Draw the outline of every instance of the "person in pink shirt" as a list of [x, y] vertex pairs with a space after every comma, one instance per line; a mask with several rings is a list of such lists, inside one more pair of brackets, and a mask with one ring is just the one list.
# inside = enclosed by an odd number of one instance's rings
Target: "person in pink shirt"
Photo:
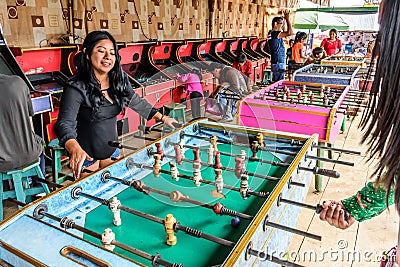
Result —
[[329, 38], [325, 38], [321, 43], [321, 46], [324, 50], [326, 55], [323, 56], [329, 56], [341, 53], [343, 52], [342, 44], [340, 40], [337, 37], [338, 33], [336, 29], [331, 29], [329, 32]]
[[186, 95], [187, 99], [190, 99], [192, 116], [194, 120], [195, 119], [199, 118], [201, 113], [200, 107], [200, 103], [204, 96], [202, 87], [201, 82], [202, 78], [202, 74], [200, 70], [194, 68], [191, 72], [183, 75], [177, 74], [176, 77], [177, 79], [186, 85]]

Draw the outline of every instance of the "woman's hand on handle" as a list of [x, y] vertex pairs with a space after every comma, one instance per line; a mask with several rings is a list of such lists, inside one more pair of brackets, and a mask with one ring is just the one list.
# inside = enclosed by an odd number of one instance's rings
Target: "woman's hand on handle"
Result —
[[91, 161], [93, 160], [81, 147], [78, 142], [74, 139], [69, 139], [65, 144], [65, 148], [68, 152], [70, 154], [69, 159], [70, 163], [69, 164], [75, 179], [79, 179], [84, 161], [87, 160]]
[[175, 129], [175, 125], [176, 125], [180, 124], [173, 118], [166, 116], [165, 116], [163, 120], [163, 123], [167, 125], [170, 128]]
[[323, 221], [327, 221], [329, 224], [341, 229], [346, 229], [349, 227], [356, 221], [354, 217], [350, 215], [349, 216], [346, 221], [345, 216], [345, 208], [342, 203], [341, 201], [331, 200], [327, 200], [329, 201], [324, 201], [322, 204], [322, 209], [320, 213], [320, 219]]

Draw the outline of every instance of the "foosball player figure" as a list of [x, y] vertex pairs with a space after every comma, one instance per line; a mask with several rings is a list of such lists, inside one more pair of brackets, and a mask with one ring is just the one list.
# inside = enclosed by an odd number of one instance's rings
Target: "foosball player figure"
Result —
[[291, 95], [291, 93], [289, 89], [286, 93], [286, 98], [289, 99]]
[[183, 198], [184, 199], [189, 197], [183, 195], [180, 191], [172, 191], [171, 193], [170, 191], [169, 197], [171, 201], [176, 202], [181, 202]]
[[208, 158], [208, 164], [213, 164], [214, 154], [214, 149], [212, 144], [210, 143], [208, 150], [207, 148]]
[[306, 85], [302, 85], [302, 90], [300, 91], [304, 94], [306, 91]]
[[240, 189], [240, 193], [243, 199], [247, 199], [249, 195], [248, 192], [248, 175], [244, 173], [242, 173], [240, 179], [241, 177]]
[[216, 135], [212, 135], [210, 138], [210, 142], [212, 145], [214, 149], [214, 151], [218, 151], [217, 142], [217, 137]]
[[115, 247], [116, 246], [111, 244], [115, 239], [115, 235], [110, 228], [106, 228], [102, 234], [101, 237], [102, 238], [101, 241], [105, 249], [112, 251], [113, 251]]
[[224, 182], [223, 184], [222, 170], [220, 169], [216, 169], [214, 170], [216, 175], [215, 182], [216, 191], [219, 193], [222, 193]]
[[301, 96], [303, 95], [302, 92], [299, 92], [297, 96], [298, 98], [298, 102], [300, 102], [301, 101], [303, 97]]
[[181, 165], [182, 161], [182, 156], [181, 149], [179, 145], [174, 145], [175, 155], [175, 159], [177, 164], [180, 165]]
[[245, 162], [247, 155], [246, 150], [241, 150], [240, 155], [240, 156], [242, 160], [242, 162]]
[[264, 147], [264, 137], [262, 133], [258, 132], [256, 135], [256, 138], [261, 147]]
[[326, 107], [329, 103], [329, 100], [327, 95], [325, 94], [323, 98], [323, 103]]
[[160, 155], [156, 153], [156, 154], [153, 155], [155, 161], [154, 164], [153, 169], [153, 173], [155, 177], [159, 177], [161, 168], [161, 155]]
[[113, 213], [114, 218], [113, 219], [113, 224], [117, 226], [120, 226], [122, 223], [120, 215], [120, 211], [119, 207], [121, 204], [121, 202], [116, 198], [118, 197], [112, 197], [111, 201], [109, 203], [109, 207], [110, 209]]
[[176, 166], [176, 163], [172, 161], [169, 162], [169, 163], [172, 180], [173, 178], [175, 181], [179, 181], [179, 177], [178, 174], [179, 174], [178, 170]]
[[320, 89], [320, 96], [323, 97], [324, 97], [324, 91], [325, 87], [323, 84]]
[[214, 154], [215, 158], [215, 162], [213, 166], [214, 169], [222, 169], [222, 165], [220, 159], [220, 154], [219, 152], [215, 152]]
[[156, 143], [155, 145], [157, 150], [157, 154], [161, 155], [160, 156], [160, 159], [163, 160], [164, 158], [164, 154], [160, 143]]
[[201, 166], [200, 162], [193, 162], [193, 178], [194, 184], [198, 187], [199, 187], [201, 183], [200, 181], [202, 180], [201, 171]]
[[243, 162], [242, 158], [238, 157], [236, 157], [235, 160], [236, 164], [235, 165], [235, 175], [239, 180], [243, 171]]
[[176, 220], [173, 216], [172, 214], [167, 214], [165, 219], [164, 221], [164, 225], [165, 231], [167, 234], [166, 243], [171, 246], [176, 245], [177, 241], [177, 237], [174, 234], [174, 226], [176, 222]]
[[314, 95], [313, 93], [310, 97], [310, 103], [312, 104], [314, 99]]
[[259, 146], [260, 146], [258, 142], [257, 141], [253, 141], [251, 145], [252, 157], [251, 155], [250, 160], [256, 160], [257, 158], [257, 153], [259, 150]]

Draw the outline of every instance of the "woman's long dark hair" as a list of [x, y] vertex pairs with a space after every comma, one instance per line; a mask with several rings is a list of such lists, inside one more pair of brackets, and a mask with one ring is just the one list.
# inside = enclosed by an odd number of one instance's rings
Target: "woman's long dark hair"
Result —
[[110, 96], [123, 110], [129, 102], [128, 91], [126, 90], [130, 89], [130, 83], [127, 77], [124, 73], [121, 66], [117, 43], [112, 35], [105, 31], [91, 31], [86, 37], [82, 45], [82, 52], [76, 55], [76, 60], [74, 57], [74, 62], [77, 69], [76, 75], [71, 80], [76, 80], [83, 81], [86, 86], [90, 99], [95, 111], [97, 111], [100, 103], [102, 99], [101, 86], [94, 73], [92, 64], [90, 58], [94, 48], [99, 41], [107, 39], [113, 42], [116, 57], [114, 66], [109, 73], [109, 79], [110, 87], [108, 91]]
[[371, 75], [371, 71], [374, 66], [374, 60], [377, 56], [375, 77], [373, 83], [368, 104], [368, 108], [364, 111], [360, 126], [365, 132], [361, 142], [368, 144], [368, 152], [371, 153], [370, 161], [374, 158], [378, 157], [379, 161], [372, 176], [377, 176], [376, 180], [386, 188], [389, 196], [389, 191], [395, 187], [395, 200], [398, 212], [400, 212], [400, 183], [396, 181], [400, 165], [400, 66], [399, 62], [400, 54], [400, 48], [398, 45], [400, 41], [400, 1], [396, 0], [384, 0], [380, 8], [381, 15], [380, 30], [378, 34], [372, 57], [372, 62], [367, 76], [367, 80]]

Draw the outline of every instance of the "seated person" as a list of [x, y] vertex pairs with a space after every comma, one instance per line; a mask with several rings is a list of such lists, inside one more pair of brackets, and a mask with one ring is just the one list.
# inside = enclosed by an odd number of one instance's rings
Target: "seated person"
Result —
[[23, 79], [15, 75], [6, 75], [0, 74], [0, 86], [3, 96], [0, 100], [0, 125], [7, 126], [2, 128], [2, 132], [0, 136], [0, 172], [4, 173], [31, 163], [41, 158], [41, 168], [44, 175], [44, 164], [43, 151], [44, 145], [42, 139], [34, 133], [30, 117], [34, 115], [33, 107], [31, 102], [29, 88]]
[[251, 91], [251, 82], [250, 75], [254, 74], [253, 73], [253, 70], [252, 63], [243, 52], [240, 52], [236, 58], [235, 62], [233, 62], [232, 68], [236, 69], [241, 72], [244, 78], [247, 85], [247, 90], [250, 91]]
[[322, 47], [315, 47], [312, 52], [312, 55], [308, 58], [304, 64], [304, 65], [315, 64], [320, 64], [324, 54], [324, 51]]
[[[237, 101], [235, 97], [239, 98], [247, 92], [247, 86], [242, 74], [238, 71], [228, 66], [224, 65], [220, 63], [212, 62], [209, 67], [209, 71], [219, 80], [219, 85], [212, 93], [209, 97], [218, 97], [223, 111], [223, 120], [228, 121], [233, 121], [233, 117], [236, 113], [237, 105]], [[225, 95], [222, 98], [221, 94]], [[232, 95], [232, 98], [227, 96]]]

